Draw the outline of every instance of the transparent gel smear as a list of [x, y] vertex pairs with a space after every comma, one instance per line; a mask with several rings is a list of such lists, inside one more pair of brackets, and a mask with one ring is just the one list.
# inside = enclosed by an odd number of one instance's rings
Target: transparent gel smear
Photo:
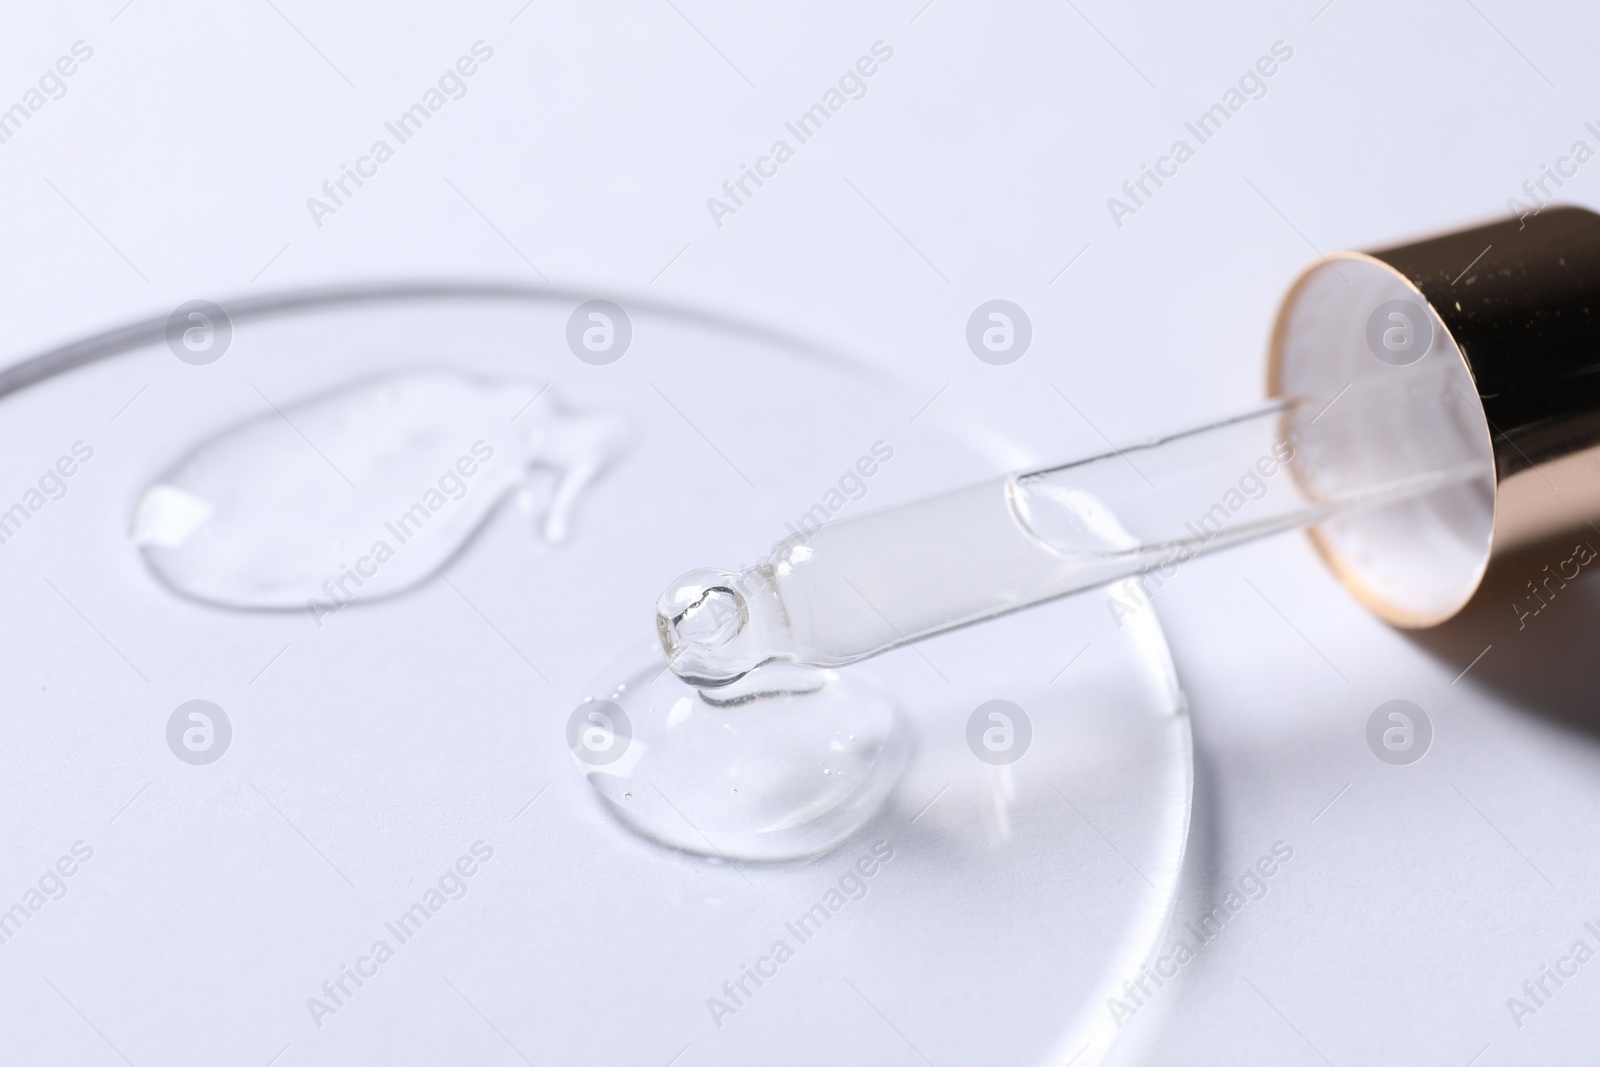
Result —
[[[712, 691], [688, 685], [665, 668], [657, 650], [644, 650], [616, 682], [599, 685], [576, 714], [616, 733], [629, 733], [618, 758], [603, 764], [593, 763], [580, 732], [573, 757], [615, 817], [645, 837], [671, 848], [733, 860], [786, 860], [819, 853], [848, 838], [878, 811], [906, 764], [909, 743], [889, 697], [860, 668], [842, 672], [778, 663], [750, 673], [738, 683]], [[623, 710], [628, 726], [617, 728], [614, 711], [599, 701], [610, 701]], [[621, 737], [607, 736], [602, 746], [623, 744]], [[585, 716], [585, 708], [604, 709], [599, 716]]]
[[622, 451], [629, 435], [618, 417], [567, 410], [547, 392], [524, 383], [485, 381], [450, 372], [406, 372], [363, 380], [252, 418], [203, 442], [144, 491], [135, 508], [131, 534], [151, 568], [173, 589], [199, 600], [238, 607], [334, 609], [352, 601], [389, 596], [425, 580], [456, 553], [512, 490], [522, 486], [528, 502], [543, 497], [542, 533], [550, 542], [565, 538], [572, 510], [585, 489]]

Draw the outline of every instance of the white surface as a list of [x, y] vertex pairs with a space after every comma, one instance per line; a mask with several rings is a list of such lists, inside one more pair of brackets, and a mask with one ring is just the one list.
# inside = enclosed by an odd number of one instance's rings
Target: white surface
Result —
[[[1505, 199], [1590, 132], [1595, 16], [1579, 8], [1503, 2], [1238, 4], [1223, 10], [1106, 4], [1001, 10], [957, 0], [759, 10], [680, 1], [619, 6], [495, 3], [444, 12], [419, 4], [327, 9], [289, 0], [229, 7], [112, 0], [10, 11], [0, 41], [6, 103], [81, 37], [96, 55], [0, 152], [7, 221], [1, 350], [9, 357], [199, 296], [377, 275], [538, 276], [613, 290], [650, 290], [801, 330], [912, 375], [949, 411], [1003, 412], [1037, 459], [1235, 410], [1259, 396], [1266, 331], [1280, 291], [1316, 250], [1366, 246], [1503, 212]], [[1158, 599], [1193, 703], [1200, 768], [1192, 867], [1179, 918], [1202, 911], [1280, 838], [1296, 855], [1202, 955], [1128, 1024], [1128, 1062], [1421, 1063], [1579, 1062], [1596, 1017], [1590, 965], [1517, 1029], [1504, 1002], [1586, 932], [1600, 789], [1590, 648], [1600, 602], [1577, 585], [1517, 633], [1509, 605], [1480, 627], [1419, 641], [1372, 621], [1322, 572], [1305, 543], [1289, 538], [1192, 564]], [[304, 202], [481, 37], [496, 56], [348, 205], [315, 229]], [[895, 58], [736, 215], [715, 228], [704, 203], [881, 38]], [[1280, 38], [1295, 56], [1140, 212], [1114, 227], [1104, 204]], [[1409, 769], [1379, 764], [1362, 738], [1372, 708], [1400, 695], [1423, 705], [1437, 727], [1433, 752]], [[1019, 302], [1034, 321], [1033, 351], [1009, 368], [979, 363], [962, 338], [970, 309], [995, 296]], [[33, 813], [14, 819], [3, 873], [18, 889], [77, 836], [46, 844]], [[56, 451], [5, 463], [13, 497]], [[1589, 163], [1563, 192], [1574, 203], [1595, 202], [1597, 164]]]

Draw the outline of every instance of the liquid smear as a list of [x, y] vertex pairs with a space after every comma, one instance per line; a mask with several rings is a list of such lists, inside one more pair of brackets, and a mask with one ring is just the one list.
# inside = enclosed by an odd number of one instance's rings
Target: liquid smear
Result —
[[[615, 683], [599, 687], [575, 714], [583, 727], [570, 735], [574, 760], [615, 816], [644, 837], [671, 848], [731, 860], [781, 861], [817, 854], [850, 837], [878, 811], [907, 763], [910, 748], [891, 699], [858, 668], [845, 673], [774, 662], [733, 684], [711, 690], [690, 685], [663, 667], [658, 649], [640, 655]], [[594, 757], [595, 748], [608, 753], [602, 763]]]
[[309, 609], [318, 622], [352, 601], [376, 599], [406, 590], [440, 570], [514, 489], [527, 512], [539, 512], [542, 536], [552, 543], [566, 538], [573, 509], [583, 492], [628, 446], [628, 429], [616, 415], [579, 413], [561, 405], [549, 392], [523, 383], [483, 381], [450, 372], [409, 372], [361, 381], [243, 422], [202, 443], [142, 493], [135, 510], [131, 533], [149, 566], [170, 588], [201, 601], [240, 608]]

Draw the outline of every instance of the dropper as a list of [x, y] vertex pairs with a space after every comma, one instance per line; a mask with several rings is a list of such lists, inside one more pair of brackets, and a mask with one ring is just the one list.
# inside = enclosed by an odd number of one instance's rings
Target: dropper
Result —
[[[1072, 463], [1024, 472], [828, 525], [785, 541], [767, 560], [740, 572], [693, 570], [670, 585], [657, 604], [657, 627], [674, 672], [702, 687], [727, 684], [767, 661], [780, 660], [821, 667], [838, 667], [930, 635], [1137, 574], [1146, 596], [1174, 577], [1179, 567], [1205, 552], [1490, 477], [1490, 468], [1466, 449], [1406, 455], [1369, 483], [1314, 494], [1294, 472], [1304, 448], [1286, 428], [1303, 405], [1286, 400], [1218, 423]], [[1106, 601], [1113, 620], [1143, 606], [1126, 598]]]
[[[940, 632], [1131, 576], [1148, 595], [1197, 555], [1290, 529], [1309, 527], [1325, 559], [1359, 598], [1397, 625], [1432, 625], [1458, 612], [1482, 582], [1492, 550], [1517, 549], [1600, 515], [1600, 400], [1561, 380], [1600, 372], [1600, 216], [1566, 208], [1526, 226], [1495, 225], [1370, 255], [1343, 252], [1312, 267], [1292, 288], [1278, 316], [1269, 363], [1269, 404], [1235, 417], [1073, 462], [1018, 473], [801, 532], [781, 543], [765, 561], [740, 572], [694, 569], [670, 584], [656, 604], [658, 635], [672, 671], [695, 686], [725, 686], [770, 661], [836, 668]], [[1466, 289], [1447, 281], [1463, 248], [1485, 246]], [[1106, 602], [1113, 617], [1142, 605], [1112, 598]]]

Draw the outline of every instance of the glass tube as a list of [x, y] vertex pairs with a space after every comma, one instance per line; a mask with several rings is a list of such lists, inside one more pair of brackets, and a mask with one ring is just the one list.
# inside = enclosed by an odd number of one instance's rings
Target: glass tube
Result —
[[[821, 667], [838, 667], [931, 634], [1132, 575], [1158, 585], [1199, 554], [1360, 509], [1379, 507], [1489, 476], [1489, 455], [1465, 419], [1429, 419], [1424, 431], [1403, 416], [1419, 404], [1431, 412], [1462, 408], [1451, 395], [1457, 370], [1441, 359], [1438, 371], [1413, 382], [1400, 406], [1377, 394], [1378, 386], [1357, 383], [1334, 403], [1347, 405], [1340, 417], [1319, 428], [1323, 415], [1287, 399], [1214, 424], [1072, 463], [1024, 472], [804, 531], [782, 543], [767, 560], [740, 573], [696, 569], [674, 582], [657, 602], [657, 630], [673, 671], [702, 687], [728, 684], [768, 660], [784, 660]], [[1355, 424], [1387, 442], [1358, 474], [1317, 460], [1333, 426], [1346, 435]]]

